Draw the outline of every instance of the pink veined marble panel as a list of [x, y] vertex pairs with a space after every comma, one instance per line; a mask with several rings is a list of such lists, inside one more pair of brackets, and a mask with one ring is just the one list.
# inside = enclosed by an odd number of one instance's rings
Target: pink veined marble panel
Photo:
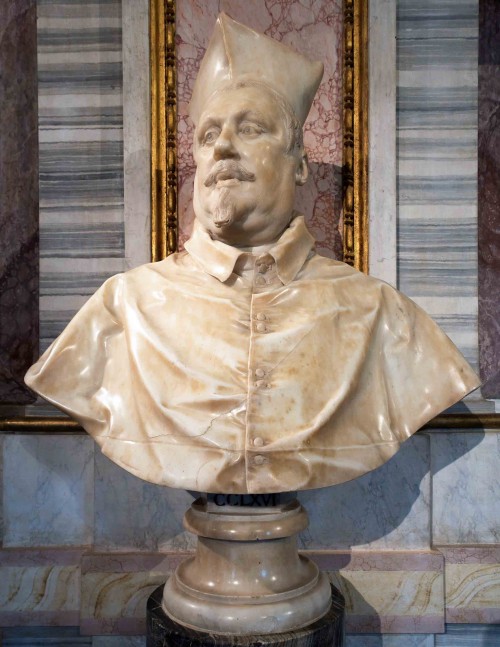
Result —
[[193, 126], [187, 115], [194, 80], [218, 14], [222, 10], [233, 18], [299, 51], [312, 59], [321, 60], [325, 66], [325, 73], [305, 126], [305, 142], [310, 164], [310, 176], [306, 185], [297, 191], [296, 208], [306, 215], [309, 227], [316, 238], [318, 251], [326, 256], [342, 258], [342, 243], [340, 231], [341, 206], [342, 124], [342, 37], [343, 17], [341, 0], [227, 0], [177, 0], [178, 101], [179, 208], [179, 243], [180, 249], [190, 234], [194, 217], [192, 206], [192, 192], [195, 167], [192, 155]]

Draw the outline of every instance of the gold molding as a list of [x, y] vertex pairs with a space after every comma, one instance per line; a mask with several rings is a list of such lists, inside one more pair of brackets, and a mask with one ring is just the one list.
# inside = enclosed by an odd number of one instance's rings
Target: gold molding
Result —
[[368, 51], [368, 3], [363, 0], [344, 0], [343, 117], [343, 253], [345, 262], [366, 273], [368, 272]]
[[151, 86], [151, 261], [159, 261], [177, 250], [178, 227], [177, 196], [177, 85], [175, 30], [176, 7], [175, 0], [150, 0], [150, 64]]
[[[85, 433], [82, 427], [74, 420], [57, 417], [8, 417], [0, 419], [0, 431], [14, 433], [20, 433], [24, 432], [33, 433], [67, 432], [72, 433]], [[500, 414], [495, 413], [489, 414], [481, 414], [467, 413], [465, 414], [443, 414], [437, 416], [423, 426], [420, 431], [427, 432], [433, 430], [469, 430], [473, 429], [492, 430], [500, 429]]]

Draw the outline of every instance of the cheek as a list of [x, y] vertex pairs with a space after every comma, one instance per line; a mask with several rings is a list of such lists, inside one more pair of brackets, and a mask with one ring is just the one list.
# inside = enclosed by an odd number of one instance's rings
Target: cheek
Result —
[[258, 161], [256, 165], [258, 173], [263, 182], [273, 185], [278, 184], [289, 175], [290, 160], [288, 157], [284, 157], [282, 150], [276, 151], [271, 147], [267, 147], [258, 157]]

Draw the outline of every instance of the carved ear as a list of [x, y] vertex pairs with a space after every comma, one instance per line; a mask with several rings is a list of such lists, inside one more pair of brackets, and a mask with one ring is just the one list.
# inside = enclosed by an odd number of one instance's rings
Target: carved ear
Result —
[[300, 186], [304, 185], [308, 178], [309, 173], [307, 156], [305, 153], [303, 154], [296, 172], [296, 185]]

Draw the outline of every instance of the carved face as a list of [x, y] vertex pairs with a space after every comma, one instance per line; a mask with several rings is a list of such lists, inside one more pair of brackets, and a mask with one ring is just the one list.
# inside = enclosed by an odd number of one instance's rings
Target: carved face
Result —
[[212, 97], [202, 114], [195, 132], [194, 155], [197, 166], [194, 190], [194, 210], [197, 218], [213, 237], [236, 246], [255, 246], [275, 242], [291, 219], [296, 185], [304, 183], [307, 177], [307, 164], [301, 155], [288, 152], [289, 135], [281, 110], [270, 92], [263, 87], [245, 86], [220, 92]]

